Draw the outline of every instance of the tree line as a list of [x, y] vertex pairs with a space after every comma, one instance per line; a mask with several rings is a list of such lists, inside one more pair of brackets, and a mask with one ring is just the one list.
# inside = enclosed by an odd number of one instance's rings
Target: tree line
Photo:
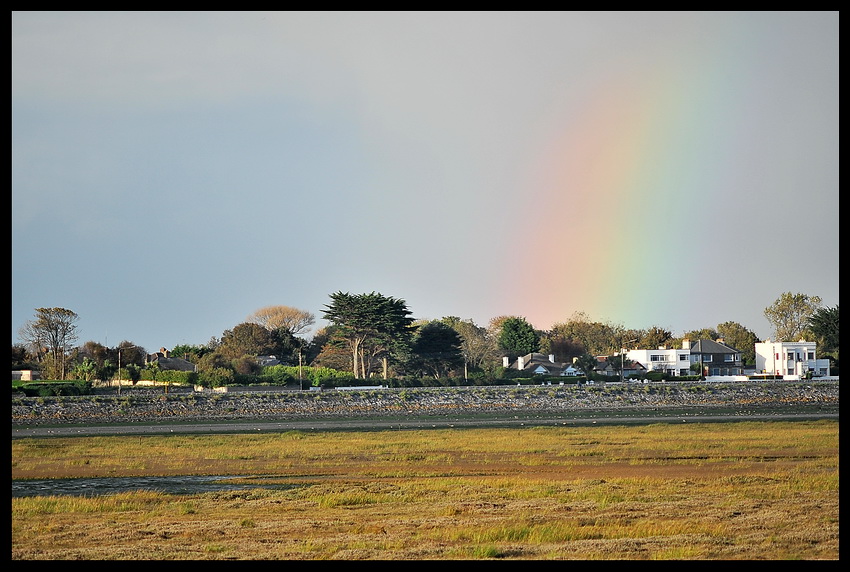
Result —
[[[240, 376], [259, 376], [265, 367], [259, 356], [274, 356], [284, 366], [350, 372], [352, 379], [381, 378], [453, 378], [461, 383], [503, 376], [502, 357], [511, 359], [536, 352], [554, 356], [555, 362], [576, 363], [581, 370], [590, 369], [593, 356], [612, 356], [624, 348], [680, 347], [683, 339], [719, 339], [741, 351], [745, 366], [754, 364], [754, 344], [760, 341], [755, 334], [737, 322], [724, 322], [715, 327], [690, 331], [677, 338], [665, 328], [629, 329], [617, 324], [594, 321], [581, 312], [547, 330], [537, 330], [522, 316], [497, 316], [485, 326], [453, 315], [434, 320], [415, 320], [405, 300], [375, 292], [360, 294], [334, 292], [321, 313], [329, 325], [318, 330], [309, 340], [304, 335], [315, 322], [315, 316], [310, 312], [287, 306], [267, 306], [252, 313], [246, 320], [204, 345], [180, 345], [169, 350], [171, 355], [194, 363], [200, 380], [216, 385], [232, 382]], [[121, 374], [123, 379], [138, 379], [139, 371], [147, 365], [149, 352], [127, 340], [112, 349], [90, 340], [76, 347], [76, 312], [62, 308], [37, 308], [35, 317], [19, 329], [19, 337], [25, 343], [12, 347], [14, 369], [39, 369], [44, 379], [109, 379]], [[803, 337], [819, 342], [819, 357], [829, 357], [838, 368], [838, 307], [824, 308], [819, 297], [786, 293], [765, 309], [764, 314], [774, 327], [775, 340], [795, 341]]]

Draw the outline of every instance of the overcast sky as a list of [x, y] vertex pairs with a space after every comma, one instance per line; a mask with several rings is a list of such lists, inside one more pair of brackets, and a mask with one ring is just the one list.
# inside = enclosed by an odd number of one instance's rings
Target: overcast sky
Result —
[[838, 13], [430, 12], [426, 13], [158, 12], [13, 12], [12, 17], [12, 338], [38, 307], [63, 307], [78, 313], [79, 344], [91, 340], [113, 347], [126, 339], [151, 351], [180, 344], [205, 344], [265, 305], [288, 305], [320, 315], [332, 292], [380, 293], [406, 300], [416, 319], [456, 316], [484, 325], [497, 315], [521, 315], [543, 330], [578, 313], [631, 328], [665, 327], [675, 334], [736, 320], [763, 338], [772, 334], [762, 312], [785, 291], [821, 297], [827, 307], [838, 305]]

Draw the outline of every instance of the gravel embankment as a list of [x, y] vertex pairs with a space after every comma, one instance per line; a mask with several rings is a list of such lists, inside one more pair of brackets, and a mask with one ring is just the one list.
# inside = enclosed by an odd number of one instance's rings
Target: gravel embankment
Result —
[[626, 410], [630, 411], [699, 410], [755, 411], [764, 410], [797, 410], [838, 412], [839, 386], [837, 382], [815, 382], [739, 383], [671, 383], [598, 385], [579, 388], [572, 386], [505, 386], [449, 388], [376, 389], [341, 391], [293, 391], [244, 393], [172, 392], [167, 395], [161, 390], [127, 389], [120, 395], [98, 395], [75, 397], [12, 398], [12, 426], [23, 426], [102, 423], [186, 422], [200, 421], [329, 419], [400, 416], [539, 414]]

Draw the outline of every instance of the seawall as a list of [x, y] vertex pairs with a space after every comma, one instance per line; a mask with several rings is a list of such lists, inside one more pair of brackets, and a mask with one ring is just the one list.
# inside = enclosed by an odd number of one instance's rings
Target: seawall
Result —
[[121, 395], [102, 395], [63, 397], [12, 397], [12, 425], [24, 426], [69, 424], [245, 420], [249, 419], [286, 420], [358, 417], [497, 414], [565, 413], [579, 411], [642, 410], [725, 408], [736, 410], [824, 408], [838, 412], [839, 386], [837, 382], [769, 383], [684, 383], [612, 384], [581, 387], [571, 386], [501, 386], [445, 388], [370, 389], [341, 391], [301, 391], [218, 393], [196, 391], [163, 393], [163, 389], [140, 389], [124, 390]]

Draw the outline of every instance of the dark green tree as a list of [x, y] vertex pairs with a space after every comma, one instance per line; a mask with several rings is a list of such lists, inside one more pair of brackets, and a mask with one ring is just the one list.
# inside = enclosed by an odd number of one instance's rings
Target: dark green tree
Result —
[[809, 328], [818, 338], [821, 345], [820, 351], [827, 353], [833, 353], [837, 355], [839, 351], [839, 306], [837, 305], [833, 308], [820, 308], [814, 312], [809, 321]]
[[467, 379], [470, 367], [475, 371], [491, 371], [501, 363], [499, 352], [495, 339], [487, 328], [476, 325], [472, 319], [463, 320], [455, 316], [443, 317], [442, 322], [454, 329], [461, 338], [461, 351], [464, 361], [464, 375]]
[[756, 334], [737, 322], [728, 321], [717, 325], [717, 332], [719, 337], [723, 338], [724, 343], [740, 351], [741, 352], [742, 360], [745, 365], [754, 365], [755, 361], [755, 344], [760, 341]]
[[34, 369], [35, 367], [34, 362], [30, 362], [31, 356], [24, 345], [20, 344], [14, 344], [12, 347], [12, 370], [27, 369]]
[[419, 328], [413, 340], [411, 351], [412, 355], [410, 362], [413, 367], [421, 373], [431, 376], [437, 379], [448, 376], [449, 373], [464, 364], [464, 357], [461, 349], [462, 341], [460, 336], [452, 327], [441, 321], [430, 321]]
[[264, 327], [258, 324], [246, 322], [235, 326], [232, 330], [228, 330], [223, 333], [220, 345], [216, 351], [229, 360], [233, 360], [248, 356], [266, 355], [274, 353], [275, 341], [268, 330]]
[[214, 350], [208, 346], [198, 345], [181, 344], [173, 347], [170, 353], [172, 357], [178, 357], [197, 364], [200, 358]]
[[295, 336], [288, 330], [284, 328], [279, 328], [269, 332], [274, 344], [271, 354], [276, 356], [283, 364], [296, 365], [299, 363], [299, 351], [303, 351], [303, 347], [307, 344], [303, 339]]
[[532, 325], [523, 318], [519, 317], [508, 317], [502, 323], [498, 338], [498, 344], [501, 349], [505, 351], [508, 357], [512, 360], [520, 356], [535, 352], [539, 349], [540, 339], [539, 335], [534, 329]]
[[323, 317], [338, 327], [334, 332], [335, 338], [347, 346], [352, 358], [352, 371], [356, 377], [365, 378], [369, 376], [372, 360], [381, 359], [384, 365], [384, 377], [387, 377], [387, 362], [390, 355], [409, 345], [414, 328], [411, 314], [404, 300], [386, 296], [375, 292], [367, 294], [354, 294], [338, 292], [330, 295], [331, 303], [325, 306]]

